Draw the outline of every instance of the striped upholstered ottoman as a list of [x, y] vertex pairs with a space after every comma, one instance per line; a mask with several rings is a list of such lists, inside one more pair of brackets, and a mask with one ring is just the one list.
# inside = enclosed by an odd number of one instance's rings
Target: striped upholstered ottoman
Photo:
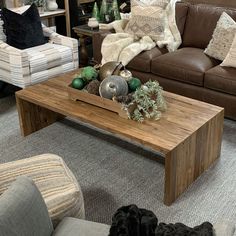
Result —
[[17, 176], [24, 175], [32, 178], [43, 196], [48, 209], [49, 213], [54, 225], [57, 225], [63, 218], [67, 216], [79, 218], [83, 220], [85, 216], [83, 196], [79, 185], [73, 174], [64, 162], [62, 158], [56, 155], [50, 154], [45, 154], [37, 156], [28, 158], [16, 161], [0, 164], [0, 196], [16, 178]]

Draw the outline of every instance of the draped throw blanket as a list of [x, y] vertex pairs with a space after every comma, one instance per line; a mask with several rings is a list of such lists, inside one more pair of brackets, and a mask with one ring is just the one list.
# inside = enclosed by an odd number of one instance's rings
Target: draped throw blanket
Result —
[[116, 33], [107, 35], [103, 41], [101, 50], [102, 56], [102, 64], [111, 61], [117, 61], [122, 62], [123, 65], [127, 65], [133, 58], [143, 51], [150, 50], [156, 46], [161, 48], [166, 46], [169, 52], [175, 51], [180, 45], [182, 41], [181, 36], [177, 27], [175, 19], [175, 5], [178, 0], [154, 0], [150, 1], [144, 0], [133, 0], [131, 4], [131, 18], [115, 21], [109, 24], [100, 24], [100, 29], [114, 29]]

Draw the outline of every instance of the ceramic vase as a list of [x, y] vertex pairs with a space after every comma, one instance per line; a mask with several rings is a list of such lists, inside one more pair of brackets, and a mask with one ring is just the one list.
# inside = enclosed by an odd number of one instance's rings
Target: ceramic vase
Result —
[[93, 29], [93, 28], [97, 28], [99, 25], [99, 24], [96, 18], [89, 18], [88, 25], [89, 27]]
[[56, 0], [47, 0], [47, 8], [49, 11], [53, 11], [58, 9], [58, 4], [57, 6]]

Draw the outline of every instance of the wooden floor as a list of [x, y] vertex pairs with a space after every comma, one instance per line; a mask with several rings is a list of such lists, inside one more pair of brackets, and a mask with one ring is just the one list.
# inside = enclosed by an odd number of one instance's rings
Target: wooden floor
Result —
[[137, 122], [119, 117], [116, 113], [82, 102], [69, 100], [67, 90], [67, 86], [72, 82], [72, 77], [75, 71], [67, 74], [27, 88], [16, 93], [18, 110], [22, 135], [26, 136], [66, 116], [75, 118], [131, 140], [151, 148], [161, 153], [165, 156], [165, 183], [164, 204], [169, 205], [202, 173], [220, 156], [221, 142], [222, 138], [224, 111], [222, 108], [188, 98], [170, 93], [164, 92], [168, 108], [159, 121], [147, 120], [141, 124]]

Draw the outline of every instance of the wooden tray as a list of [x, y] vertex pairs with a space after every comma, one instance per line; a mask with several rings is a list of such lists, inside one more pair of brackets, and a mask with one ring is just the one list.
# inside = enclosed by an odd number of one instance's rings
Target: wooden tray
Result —
[[128, 119], [128, 116], [127, 111], [123, 110], [122, 108], [122, 104], [115, 101], [109, 99], [103, 98], [99, 96], [85, 92], [84, 91], [73, 88], [70, 83], [70, 85], [68, 87], [68, 94], [69, 98], [75, 101], [81, 101], [97, 106], [113, 112], [118, 113], [119, 116], [123, 118]]

